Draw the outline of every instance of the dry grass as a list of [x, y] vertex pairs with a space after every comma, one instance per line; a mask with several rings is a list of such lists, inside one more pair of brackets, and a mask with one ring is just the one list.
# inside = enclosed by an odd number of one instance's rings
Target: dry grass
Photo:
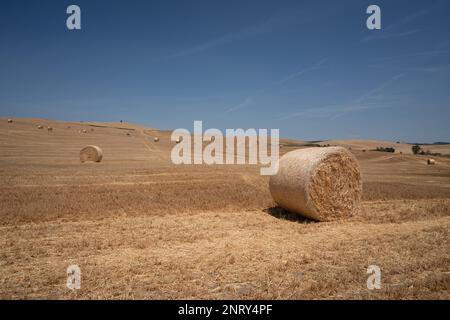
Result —
[[[258, 168], [250, 166], [172, 166], [168, 158], [171, 146], [170, 134], [126, 124], [98, 124], [49, 122], [44, 120], [16, 119], [12, 125], [0, 120], [0, 298], [139, 299], [183, 298], [346, 299], [411, 299], [450, 299], [450, 238], [450, 158], [438, 157], [435, 166], [426, 166], [426, 157], [393, 155], [354, 151], [361, 164], [364, 184], [363, 203], [354, 217], [345, 221], [318, 223], [304, 219], [275, 207], [268, 190], [268, 177], [260, 177]], [[86, 144], [100, 145], [107, 156], [100, 164], [79, 164], [79, 149]], [[65, 289], [66, 269], [71, 264], [78, 264], [82, 271], [82, 289], [75, 292]], [[382, 290], [368, 291], [366, 269], [369, 264], [378, 264], [382, 270]], [[38, 122], [56, 128], [52, 134], [36, 129]], [[96, 125], [96, 131], [81, 136], [78, 131], [90, 129], [88, 125]], [[133, 136], [126, 136], [123, 130], [133, 130]], [[161, 138], [158, 144], [152, 142], [156, 134]], [[287, 146], [282, 152], [293, 150]]]

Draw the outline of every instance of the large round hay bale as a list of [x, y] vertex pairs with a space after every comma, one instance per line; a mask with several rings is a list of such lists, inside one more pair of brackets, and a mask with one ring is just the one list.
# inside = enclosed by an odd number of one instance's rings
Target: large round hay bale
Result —
[[360, 200], [362, 191], [362, 183], [359, 165], [355, 157], [347, 149], [340, 147], [316, 147], [312, 148], [301, 149], [290, 152], [279, 159], [279, 170], [277, 174], [270, 177], [269, 187], [273, 198], [280, 207], [293, 212], [318, 221], [330, 221], [350, 217]]
[[49, 131], [53, 131], [53, 128], [51, 127], [47, 127], [48, 132]]
[[42, 125], [38, 125], [37, 127], [38, 129], [42, 129], [45, 127]]
[[154, 142], [159, 142], [159, 138], [158, 137], [154, 137]]
[[80, 151], [80, 161], [83, 163], [87, 161], [97, 162], [101, 162], [101, 161], [103, 157], [103, 152], [98, 146], [90, 145], [85, 147]]
[[7, 122], [9, 123], [13, 123], [13, 120], [12, 119], [8, 119]]
[[434, 165], [435, 164], [435, 160], [430, 158], [430, 159], [427, 160], [427, 164], [430, 165]]

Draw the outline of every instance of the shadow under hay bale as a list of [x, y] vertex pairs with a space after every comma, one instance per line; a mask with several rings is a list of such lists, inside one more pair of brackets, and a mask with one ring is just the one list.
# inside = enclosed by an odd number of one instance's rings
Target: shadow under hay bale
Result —
[[304, 224], [311, 223], [318, 223], [318, 221], [313, 220], [297, 214], [295, 213], [290, 212], [280, 207], [271, 207], [263, 210], [263, 212], [267, 213], [272, 216], [278, 219], [286, 220], [290, 221]]

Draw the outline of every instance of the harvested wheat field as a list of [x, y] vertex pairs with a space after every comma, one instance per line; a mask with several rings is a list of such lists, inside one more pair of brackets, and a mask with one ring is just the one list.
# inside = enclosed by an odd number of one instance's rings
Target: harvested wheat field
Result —
[[[359, 162], [363, 184], [362, 201], [351, 218], [329, 222], [316, 222], [276, 207], [269, 190], [269, 177], [260, 175], [259, 167], [250, 165], [186, 165], [174, 166], [170, 160], [170, 152], [175, 143], [170, 142], [170, 131], [160, 131], [126, 123], [93, 123], [61, 122], [38, 119], [15, 119], [12, 124], [3, 119], [0, 124], [0, 298], [5, 299], [256, 299], [450, 299], [450, 157], [435, 156], [436, 165], [427, 166], [427, 156], [368, 151], [362, 152], [363, 143], [336, 141], [336, 145], [357, 146], [350, 150]], [[87, 145], [99, 146], [104, 154], [101, 162], [80, 162], [80, 150]], [[72, 291], [66, 287], [68, 265], [78, 265], [81, 270], [81, 289]], [[381, 290], [367, 290], [368, 265], [378, 265], [381, 269]], [[282, 141], [282, 154], [302, 147], [302, 142]], [[38, 126], [53, 127], [54, 131], [39, 130]], [[366, 145], [379, 145], [371, 140]]]

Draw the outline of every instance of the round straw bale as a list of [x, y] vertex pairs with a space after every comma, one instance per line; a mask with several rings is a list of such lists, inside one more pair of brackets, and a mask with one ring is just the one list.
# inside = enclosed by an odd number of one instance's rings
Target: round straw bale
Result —
[[82, 133], [87, 133], [87, 131], [88, 130], [84, 129], [83, 128]]
[[359, 165], [355, 157], [347, 149], [340, 147], [324, 147], [322, 148], [311, 148], [295, 150], [284, 155], [279, 161], [279, 170], [277, 174], [270, 177], [269, 186], [274, 201], [282, 208], [318, 221], [330, 221], [350, 217], [360, 200], [362, 191], [362, 183]]
[[435, 164], [435, 160], [430, 158], [430, 159], [427, 160], [427, 164], [430, 165], [434, 165]]
[[181, 142], [180, 138], [177, 138], [175, 141], [177, 144]]
[[9, 123], [13, 123], [13, 120], [12, 119], [8, 119], [7, 122]]
[[45, 127], [42, 125], [38, 125], [37, 127], [38, 129], [42, 129]]
[[53, 131], [53, 128], [51, 127], [47, 127], [48, 132], [49, 131]]
[[83, 163], [87, 161], [97, 162], [101, 162], [101, 161], [103, 157], [103, 152], [98, 146], [90, 145], [85, 147], [80, 151], [80, 161]]
[[159, 137], [154, 137], [154, 142], [159, 142]]

